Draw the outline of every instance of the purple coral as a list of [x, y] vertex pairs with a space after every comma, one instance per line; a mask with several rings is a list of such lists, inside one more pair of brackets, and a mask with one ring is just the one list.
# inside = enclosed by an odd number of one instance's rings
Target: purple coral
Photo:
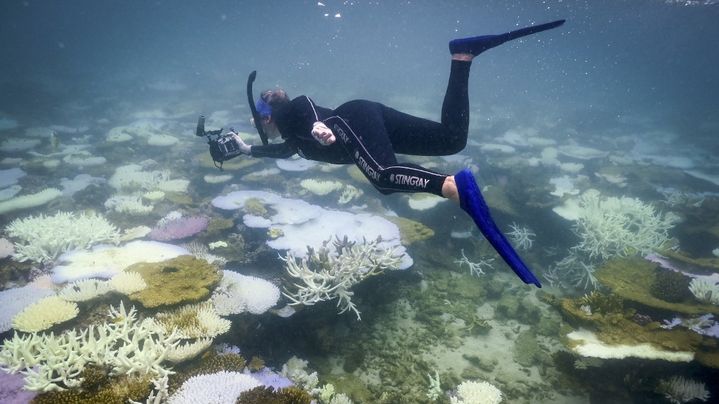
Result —
[[148, 236], [152, 239], [158, 241], [166, 241], [186, 238], [194, 235], [206, 229], [210, 220], [203, 216], [192, 216], [190, 217], [181, 217], [163, 221], [163, 223], [151, 231]]
[[250, 373], [250, 375], [261, 383], [265, 386], [271, 387], [277, 390], [288, 387], [292, 386], [293, 382], [287, 378], [279, 374], [266, 367], [261, 370], [257, 372]]
[[23, 374], [10, 374], [1, 369], [0, 370], [0, 402], [7, 404], [23, 404], [31, 402], [32, 400], [37, 394], [36, 392], [28, 391], [23, 389], [25, 383]]

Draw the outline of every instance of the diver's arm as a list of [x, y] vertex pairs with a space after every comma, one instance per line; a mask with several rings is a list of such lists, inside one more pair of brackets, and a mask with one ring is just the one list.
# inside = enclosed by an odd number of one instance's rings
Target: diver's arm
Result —
[[296, 149], [286, 141], [278, 144], [256, 145], [252, 146], [245, 143], [237, 133], [230, 132], [238, 146], [238, 148], [243, 155], [247, 155], [253, 157], [285, 158], [289, 158], [296, 153]]
[[288, 158], [296, 154], [295, 148], [291, 146], [287, 141], [282, 143], [275, 144], [261, 145], [249, 146], [250, 150], [249, 155], [253, 157], [259, 157], [278, 158], [283, 159]]

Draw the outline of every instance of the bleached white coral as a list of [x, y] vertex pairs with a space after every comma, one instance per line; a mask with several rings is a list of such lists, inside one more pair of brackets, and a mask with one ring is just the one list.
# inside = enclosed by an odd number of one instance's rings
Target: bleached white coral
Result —
[[157, 378], [162, 378], [172, 372], [161, 365], [169, 348], [177, 343], [177, 334], [167, 334], [150, 318], [138, 322], [135, 308], [126, 311], [122, 303], [117, 309], [110, 307], [110, 321], [80, 331], [72, 329], [59, 335], [33, 333], [22, 336], [15, 334], [13, 338], [6, 340], [0, 350], [0, 366], [12, 373], [23, 371], [26, 375], [26, 389], [36, 391], [55, 391], [79, 386], [82, 382], [81, 374], [87, 363], [110, 367], [112, 374], [150, 374]]
[[114, 173], [108, 181], [108, 184], [119, 191], [125, 193], [129, 193], [137, 191], [151, 191], [180, 192], [185, 192], [190, 181], [183, 179], [171, 179], [171, 173], [169, 170], [153, 171], [144, 171], [142, 166], [137, 164], [130, 164], [123, 166], [117, 167]]
[[532, 247], [536, 234], [530, 229], [526, 227], [520, 226], [515, 223], [510, 224], [511, 231], [507, 232], [507, 236], [511, 239], [514, 246], [521, 250], [528, 250]]
[[189, 339], [208, 337], [215, 337], [229, 331], [231, 324], [229, 320], [224, 319], [219, 316], [212, 305], [206, 301], [202, 303], [187, 305], [175, 310], [168, 312], [158, 313], [156, 317], [157, 323], [163, 327], [168, 333], [174, 329], [180, 338]]
[[310, 392], [319, 392], [319, 390], [314, 391], [317, 387], [319, 382], [317, 372], [309, 373], [307, 369], [308, 365], [308, 361], [299, 358], [293, 355], [282, 367], [280, 374], [285, 377], [291, 380], [300, 387]]
[[79, 311], [77, 304], [73, 302], [68, 302], [58, 296], [48, 296], [27, 307], [13, 318], [13, 328], [20, 331], [27, 332], [34, 332], [46, 330], [52, 326], [74, 318], [78, 315]]
[[64, 286], [58, 293], [61, 298], [67, 301], [74, 302], [79, 302], [91, 300], [108, 292], [113, 288], [106, 282], [94, 279], [85, 279], [72, 282]]
[[15, 220], [8, 225], [5, 230], [9, 236], [16, 239], [14, 259], [21, 261], [31, 260], [37, 262], [45, 263], [53, 261], [64, 252], [76, 249], [86, 249], [97, 243], [104, 242], [110, 242], [117, 243], [120, 236], [118, 229], [103, 217], [96, 214], [77, 214], [70, 212], [59, 212], [52, 216], [39, 215]]
[[463, 381], [457, 388], [457, 396], [451, 396], [449, 401], [453, 404], [498, 404], [503, 400], [502, 393], [498, 388], [488, 382], [468, 381]]
[[167, 404], [194, 404], [198, 403], [209, 404], [224, 404], [235, 403], [242, 392], [252, 389], [261, 385], [261, 383], [251, 376], [242, 373], [221, 371], [221, 372], [210, 374], [203, 374], [189, 378], [173, 395], [168, 398]]
[[210, 347], [213, 341], [213, 338], [200, 338], [190, 342], [185, 342], [169, 348], [167, 353], [165, 359], [173, 363], [181, 363], [186, 361], [195, 357]]
[[63, 195], [61, 190], [54, 188], [47, 188], [39, 192], [32, 194], [26, 194], [18, 196], [8, 200], [0, 201], [0, 214], [4, 214], [16, 210], [40, 206], [45, 204]]
[[692, 380], [679, 376], [674, 376], [669, 379], [662, 380], [659, 385], [659, 389], [670, 402], [677, 404], [681, 404], [696, 400], [706, 401], [710, 398], [710, 394], [703, 383]]
[[470, 275], [476, 276], [478, 277], [485, 274], [484, 269], [492, 269], [493, 267], [494, 258], [481, 258], [475, 262], [469, 260], [464, 251], [464, 249], [461, 249], [462, 258], [453, 261], [460, 267], [467, 266], [470, 272]]
[[300, 182], [301, 187], [314, 194], [322, 196], [341, 189], [343, 188], [343, 183], [336, 181], [331, 181], [311, 179], [305, 179]]
[[209, 252], [209, 249], [220, 247], [227, 247], [227, 243], [220, 241], [214, 243], [210, 243], [209, 246], [205, 246], [205, 245], [196, 241], [189, 242], [191, 243], [184, 244], [184, 247], [194, 256], [199, 259], [202, 259], [206, 261], [211, 264], [214, 264], [220, 267], [224, 267], [228, 260], [223, 257], [213, 254]]
[[381, 274], [385, 269], [397, 269], [402, 259], [392, 250], [379, 247], [379, 240], [368, 242], [356, 243], [338, 239], [332, 243], [332, 250], [327, 246], [328, 240], [317, 252], [310, 248], [306, 257], [298, 260], [292, 253], [288, 253], [283, 259], [286, 265], [286, 271], [292, 277], [298, 279], [302, 283], [295, 283], [293, 290], [286, 289], [282, 294], [291, 300], [291, 305], [311, 305], [323, 301], [338, 299], [337, 306], [341, 307], [340, 314], [352, 310], [360, 321], [360, 313], [351, 300], [353, 293], [350, 288], [370, 276]]
[[691, 280], [689, 285], [689, 289], [694, 296], [699, 300], [703, 302], [712, 304], [719, 305], [719, 284], [709, 280], [705, 277], [698, 277]]
[[106, 282], [111, 289], [121, 294], [128, 295], [142, 290], [146, 288], [147, 284], [139, 273], [122, 271]]
[[576, 221], [575, 231], [581, 240], [577, 248], [592, 258], [608, 259], [614, 256], [627, 256], [639, 253], [648, 253], [662, 246], [669, 238], [668, 232], [679, 219], [675, 214], [662, 214], [656, 211], [654, 207], [636, 198], [622, 197], [603, 197], [597, 190], [590, 190], [581, 195], [579, 202], [579, 216]]
[[154, 209], [154, 205], [147, 205], [143, 204], [141, 196], [135, 195], [122, 195], [118, 194], [107, 199], [104, 204], [106, 208], [119, 213], [136, 214], [145, 214], [150, 213]]
[[262, 314], [278, 303], [280, 295], [279, 288], [270, 282], [263, 279], [250, 276], [246, 276], [233, 271], [224, 270], [220, 284], [215, 290], [212, 295], [212, 301], [218, 313], [222, 315], [238, 314], [246, 311], [255, 314]]

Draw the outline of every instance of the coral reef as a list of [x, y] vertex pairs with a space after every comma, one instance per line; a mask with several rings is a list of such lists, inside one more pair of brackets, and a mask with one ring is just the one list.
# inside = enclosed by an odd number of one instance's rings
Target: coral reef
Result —
[[708, 304], [677, 303], [666, 301], [656, 297], [652, 294], [651, 289], [656, 277], [655, 264], [639, 258], [626, 258], [613, 260], [608, 262], [596, 271], [596, 277], [602, 284], [610, 288], [612, 292], [624, 299], [633, 301], [649, 307], [666, 311], [688, 314], [701, 314], [708, 313], [719, 314], [719, 306]]

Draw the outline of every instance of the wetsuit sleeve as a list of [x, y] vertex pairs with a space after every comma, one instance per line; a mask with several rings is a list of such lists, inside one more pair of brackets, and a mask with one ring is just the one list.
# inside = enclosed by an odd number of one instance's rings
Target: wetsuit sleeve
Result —
[[295, 147], [287, 141], [282, 143], [277, 144], [259, 145], [251, 146], [250, 153], [252, 157], [257, 157], [280, 158], [282, 159], [290, 157], [297, 153], [296, 147]]

